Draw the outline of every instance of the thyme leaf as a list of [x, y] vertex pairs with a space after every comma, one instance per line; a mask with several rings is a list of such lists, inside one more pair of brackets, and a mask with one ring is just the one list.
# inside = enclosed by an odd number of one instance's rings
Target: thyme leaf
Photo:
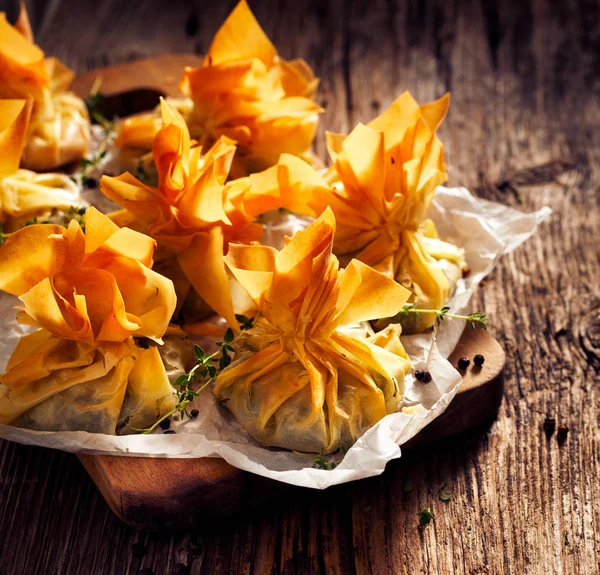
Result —
[[249, 318], [245, 316], [240, 314], [236, 314], [235, 317], [238, 322], [239, 322], [241, 330], [245, 330], [250, 329], [253, 325], [254, 319], [256, 318]]
[[439, 498], [441, 501], [448, 502], [452, 499], [453, 496], [452, 493], [446, 491], [447, 486], [447, 482], [445, 480], [439, 488]]
[[434, 518], [434, 516], [430, 509], [431, 508], [425, 508], [420, 511], [416, 514], [419, 518], [418, 522], [419, 528], [423, 528], [427, 526]]

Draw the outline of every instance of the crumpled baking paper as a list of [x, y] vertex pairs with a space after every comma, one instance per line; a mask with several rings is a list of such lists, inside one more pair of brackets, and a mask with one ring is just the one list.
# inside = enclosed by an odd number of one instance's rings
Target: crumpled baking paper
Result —
[[[418, 384], [411, 373], [405, 380], [405, 396], [397, 412], [385, 417], [369, 430], [349, 449], [341, 463], [334, 470], [312, 469], [313, 460], [284, 450], [262, 447], [245, 432], [230, 413], [215, 400], [210, 389], [206, 389], [190, 407], [200, 410], [198, 417], [173, 423], [174, 434], [133, 435], [121, 437], [80, 432], [38, 432], [0, 425], [0, 437], [25, 444], [44, 446], [74, 452], [137, 456], [189, 458], [206, 457], [221, 457], [235, 467], [286, 483], [319, 489], [382, 473], [388, 461], [401, 457], [401, 446], [442, 413], [453, 398], [461, 382], [461, 376], [446, 359], [456, 345], [465, 326], [463, 321], [446, 319], [435, 334], [423, 334], [403, 337], [403, 343], [416, 369], [425, 368], [432, 374], [432, 382], [427, 385]], [[463, 313], [468, 309], [470, 299], [481, 280], [492, 271], [499, 257], [513, 250], [527, 240], [552, 211], [547, 207], [528, 215], [506, 206], [473, 197], [467, 189], [439, 187], [428, 213], [437, 227], [440, 237], [465, 249], [470, 275], [460, 280], [449, 305], [452, 313]], [[4, 367], [24, 328], [16, 323], [12, 307], [18, 303], [16, 298], [3, 294], [0, 298], [0, 315], [6, 319], [0, 337], [0, 369]], [[264, 242], [281, 248], [284, 234], [289, 235], [306, 226], [309, 220], [280, 212], [264, 218], [267, 228]]]

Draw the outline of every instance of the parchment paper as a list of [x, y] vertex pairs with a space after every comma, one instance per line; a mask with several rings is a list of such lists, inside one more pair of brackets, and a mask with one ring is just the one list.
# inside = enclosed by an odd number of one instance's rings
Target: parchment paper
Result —
[[[353, 480], [381, 474], [388, 461], [401, 457], [401, 446], [442, 413], [453, 398], [461, 381], [461, 376], [445, 358], [451, 353], [466, 325], [463, 321], [446, 319], [435, 334], [403, 336], [403, 342], [416, 368], [425, 368], [432, 374], [432, 382], [426, 385], [417, 382], [411, 374], [405, 379], [405, 395], [398, 412], [387, 416], [362, 436], [348, 451], [340, 464], [334, 470], [312, 469], [313, 460], [281, 449], [265, 448], [252, 439], [235, 420], [232, 415], [213, 398], [211, 389], [206, 389], [189, 408], [199, 410], [198, 417], [173, 423], [176, 434], [133, 435], [120, 437], [80, 432], [38, 432], [0, 425], [0, 437], [17, 442], [79, 452], [137, 456], [190, 458], [203, 457], [222, 457], [235, 467], [290, 484], [320, 489]], [[442, 238], [464, 248], [471, 273], [466, 279], [461, 279], [449, 304], [452, 313], [463, 313], [468, 310], [471, 297], [480, 281], [490, 273], [499, 257], [513, 250], [529, 238], [552, 211], [548, 207], [528, 215], [502, 205], [476, 198], [465, 189], [439, 187], [429, 212]], [[0, 312], [4, 325], [0, 333], [0, 369], [4, 367], [24, 328], [16, 323], [13, 307], [19, 301], [3, 293], [0, 297]], [[264, 241], [280, 248], [284, 233], [289, 235], [307, 225], [308, 219], [282, 213], [264, 219], [268, 227]]]

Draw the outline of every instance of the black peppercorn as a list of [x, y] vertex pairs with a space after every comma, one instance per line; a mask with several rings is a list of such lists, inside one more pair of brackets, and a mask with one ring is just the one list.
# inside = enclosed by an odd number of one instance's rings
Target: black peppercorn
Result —
[[484, 364], [485, 360], [484, 356], [480, 354], [476, 354], [473, 359], [475, 366], [480, 367]]
[[161, 428], [161, 429], [165, 430], [169, 429], [171, 424], [171, 420], [168, 418], [159, 423], [159, 425]]
[[196, 418], [199, 414], [199, 410], [198, 409], [195, 409], [191, 410], [190, 414], [192, 418]]
[[167, 434], [174, 434], [177, 432], [173, 430], [167, 430], [162, 433]]
[[463, 357], [458, 360], [458, 369], [463, 371], [467, 369], [470, 365], [470, 361], [468, 357]]
[[83, 182], [84, 186], [85, 187], [89, 189], [93, 189], [98, 187], [98, 182], [95, 178], [91, 177], [86, 177]]
[[423, 380], [425, 376], [425, 372], [423, 370], [417, 369], [419, 370], [415, 370], [414, 374], [415, 378], [419, 381], [423, 381]]
[[562, 444], [566, 439], [569, 430], [568, 426], [564, 425], [560, 425], [558, 428], [558, 432], [557, 437], [558, 442]]
[[431, 374], [429, 372], [425, 372], [424, 374], [423, 383], [426, 384], [430, 383], [432, 380]]
[[556, 421], [554, 418], [546, 417], [546, 418], [543, 425], [544, 430], [547, 437], [550, 438], [554, 432], [556, 427]]

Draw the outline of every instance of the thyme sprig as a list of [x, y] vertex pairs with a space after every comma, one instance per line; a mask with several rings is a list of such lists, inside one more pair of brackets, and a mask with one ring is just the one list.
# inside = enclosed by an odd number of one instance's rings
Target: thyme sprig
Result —
[[112, 121], [108, 120], [100, 111], [100, 107], [104, 97], [99, 91], [102, 81], [101, 77], [97, 77], [85, 102], [88, 111], [93, 120], [102, 127], [102, 137], [96, 151], [92, 156], [81, 159], [80, 164], [81, 170], [77, 177], [71, 179], [82, 187], [92, 184], [90, 174], [97, 168], [98, 168], [107, 155], [109, 146], [113, 143], [116, 136], [117, 122], [118, 118], [115, 117]]
[[[222, 341], [216, 343], [219, 349], [212, 354], [208, 354], [198, 345], [194, 346], [195, 363], [188, 373], [180, 375], [172, 384], [176, 391], [177, 403], [174, 408], [160, 418], [151, 426], [144, 429], [129, 427], [133, 431], [146, 435], [152, 433], [161, 423], [177, 413], [193, 418], [187, 409], [189, 403], [214, 381], [219, 372], [226, 368], [233, 361], [230, 353], [234, 351], [233, 345], [236, 339], [233, 331], [230, 327], [225, 333]], [[248, 329], [253, 326], [253, 320], [244, 316], [237, 316], [242, 331]], [[201, 384], [199, 388], [194, 389], [195, 384]], [[214, 364], [218, 357], [218, 365]]]
[[449, 318], [460, 319], [468, 321], [473, 330], [477, 326], [484, 330], [487, 330], [487, 323], [488, 319], [486, 314], [482, 312], [474, 312], [469, 316], [449, 313], [450, 308], [446, 306], [439, 309], [425, 309], [416, 307], [416, 304], [408, 304], [398, 313], [398, 319], [401, 321], [410, 314], [419, 314], [423, 313], [436, 315], [438, 325], [447, 317]]
[[70, 220], [75, 220], [79, 223], [82, 230], [85, 231], [85, 214], [87, 210], [87, 207], [78, 207], [72, 206], [68, 208], [66, 213]]
[[[64, 213], [65, 227], [70, 220], [75, 219], [80, 225], [83, 231], [85, 228], [85, 213], [87, 209], [86, 207], [79, 207], [71, 206], [64, 212], [57, 209], [53, 208], [50, 214], [49, 218], [51, 218]], [[37, 220], [39, 217], [35, 216], [31, 219], [26, 221], [24, 225], [25, 227], [38, 224], [44, 224], [57, 223], [56, 221], [49, 219]], [[0, 245], [2, 245], [6, 239], [8, 239], [14, 232], [7, 233], [3, 231], [3, 225], [0, 221]]]
[[30, 220], [26, 220], [25, 227], [38, 224], [45, 224], [58, 223], [66, 228], [71, 220], [75, 220], [79, 223], [82, 230], [85, 230], [85, 214], [87, 210], [87, 207], [81, 207], [71, 206], [65, 211], [63, 211], [53, 208], [48, 218], [40, 221], [37, 216], [34, 217]]
[[114, 129], [116, 122], [116, 118], [112, 121], [108, 120], [101, 111], [101, 107], [105, 97], [99, 92], [102, 82], [102, 77], [98, 76], [95, 79], [89, 94], [85, 100], [85, 104], [89, 114], [96, 123], [103, 127], [105, 131]]

